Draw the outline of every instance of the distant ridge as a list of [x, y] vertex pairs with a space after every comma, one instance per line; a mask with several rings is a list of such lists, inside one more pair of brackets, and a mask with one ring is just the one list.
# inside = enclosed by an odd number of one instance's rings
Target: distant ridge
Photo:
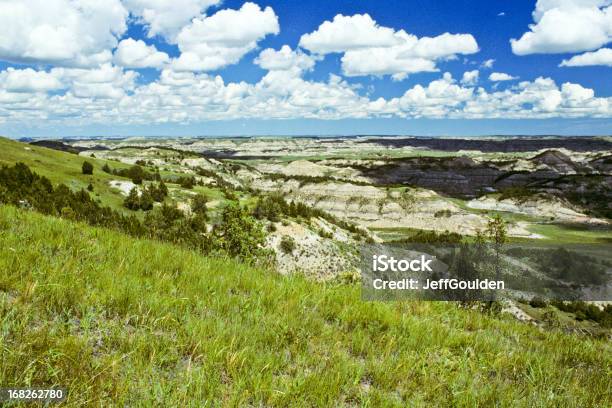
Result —
[[603, 151], [612, 150], [612, 141], [599, 137], [572, 137], [560, 136], [536, 137], [530, 136], [528, 137], [508, 137], [496, 139], [440, 138], [425, 138], [421, 137], [405, 138], [369, 138], [361, 143], [375, 143], [389, 147], [413, 147], [444, 151], [474, 150], [484, 152], [527, 152], [545, 149], [557, 149], [564, 148], [569, 150], [581, 152], [592, 151]]

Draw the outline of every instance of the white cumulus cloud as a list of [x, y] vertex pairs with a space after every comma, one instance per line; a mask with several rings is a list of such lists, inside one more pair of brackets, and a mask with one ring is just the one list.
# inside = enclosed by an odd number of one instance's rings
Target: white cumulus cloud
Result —
[[277, 16], [271, 7], [261, 8], [256, 4], [247, 1], [239, 10], [229, 9], [223, 9], [208, 17], [196, 18], [177, 35], [177, 42], [182, 54], [173, 63], [174, 69], [184, 71], [206, 71], [215, 70], [238, 62], [244, 55], [257, 47], [257, 42], [270, 34], [278, 34], [280, 29]]
[[494, 72], [489, 75], [489, 80], [494, 82], [505, 81], [509, 81], [518, 79], [518, 77], [512, 76], [506, 73], [496, 72]]
[[302, 35], [300, 39], [299, 45], [303, 48], [315, 53], [324, 54], [335, 52], [338, 53], [353, 49], [380, 47], [388, 47], [399, 44], [399, 40], [395, 37], [395, 31], [391, 28], [379, 26], [368, 14], [348, 16], [339, 14], [334, 17], [333, 21], [326, 21], [320, 25], [318, 29], [311, 33]]
[[526, 32], [518, 39], [510, 39], [512, 50], [516, 55], [524, 55], [538, 53], [558, 53], [592, 51], [612, 41], [612, 2], [608, 0], [539, 0], [533, 13], [534, 23], [529, 26], [530, 30]]
[[306, 71], [312, 69], [315, 64], [315, 58], [302, 52], [301, 50], [294, 51], [287, 45], [283, 45], [279, 51], [270, 48], [263, 50], [254, 61], [254, 62], [262, 68], [270, 71], [279, 70], [283, 71], [296, 69], [299, 71]]
[[402, 30], [397, 31], [391, 28], [378, 25], [368, 14], [350, 16], [336, 15], [332, 21], [325, 21], [314, 32], [302, 35], [298, 45], [316, 54], [343, 53], [341, 60], [343, 73], [348, 76], [383, 75], [391, 75], [393, 79], [400, 80], [412, 73], [437, 71], [436, 61], [455, 58], [459, 54], [471, 54], [479, 51], [477, 43], [472, 34], [456, 34], [444, 33], [435, 37], [425, 37], [419, 38]]
[[199, 17], [201, 13], [210, 7], [221, 3], [221, 0], [123, 0], [130, 11], [137, 19], [141, 23], [146, 25], [148, 29], [148, 36], [151, 37], [158, 35], [164, 36], [168, 41], [173, 42], [177, 33], [195, 17]]
[[15, 1], [1, 0], [0, 5], [0, 59], [17, 62], [36, 63], [46, 63], [71, 66], [94, 66], [112, 59], [111, 49], [116, 46], [118, 37], [127, 30], [126, 19], [129, 14], [119, 0], [94, 1], [88, 0], [27, 0]]
[[98, 68], [94, 69], [62, 68], [56, 68], [52, 70], [53, 74], [69, 86], [68, 94], [80, 98], [119, 99], [126, 95], [128, 91], [134, 90], [136, 86], [135, 81], [138, 75], [135, 71], [125, 71], [120, 67], [114, 66], [110, 64], [104, 64]]
[[57, 76], [52, 73], [44, 71], [36, 71], [30, 68], [22, 69], [17, 69], [9, 67], [4, 71], [0, 72], [0, 88], [10, 92], [23, 92], [27, 93], [32, 92], [44, 92], [62, 89], [64, 86]]
[[169, 62], [170, 58], [166, 53], [158, 51], [155, 46], [152, 45], [148, 46], [143, 40], [135, 40], [131, 38], [128, 38], [121, 41], [118, 45], [114, 55], [114, 62], [118, 65], [130, 68], [146, 68], [150, 67], [155, 68], [159, 68]]
[[477, 70], [471, 70], [473, 71], [468, 71], [464, 72], [462, 78], [461, 83], [465, 85], [474, 85], [478, 82], [479, 76], [479, 71]]
[[602, 48], [598, 50], [593, 52], [588, 52], [578, 55], [572, 57], [568, 60], [563, 60], [560, 66], [574, 67], [581, 66], [594, 66], [599, 65], [612, 67], [612, 49], [608, 48]]
[[[416, 84], [405, 91], [401, 97], [369, 99], [360, 88], [333, 74], [325, 81], [306, 80], [289, 64], [272, 65], [266, 75], [257, 83], [225, 82], [220, 75], [213, 76], [205, 73], [179, 72], [164, 67], [157, 80], [146, 84], [137, 84], [137, 72], [106, 64], [97, 69], [75, 69], [57, 68], [45, 73], [58, 79], [67, 89], [65, 93], [37, 91], [26, 93], [17, 88], [7, 89], [5, 83], [0, 81], [0, 116], [10, 123], [30, 123], [36, 120], [44, 120], [50, 124], [79, 125], [95, 123], [144, 124], [157, 123], [199, 123], [211, 120], [227, 120], [243, 118], [274, 119], [303, 118], [326, 119], [388, 117], [411, 118], [460, 118], [469, 119], [492, 118], [581, 118], [585, 117], [612, 118], [612, 97], [596, 97], [594, 90], [569, 82], [557, 85], [553, 79], [540, 77], [533, 81], [524, 81], [500, 91], [488, 91], [483, 88], [459, 83], [448, 73], [426, 84]], [[26, 74], [46, 76], [40, 70]], [[8, 72], [2, 71], [0, 78], [5, 78]]]

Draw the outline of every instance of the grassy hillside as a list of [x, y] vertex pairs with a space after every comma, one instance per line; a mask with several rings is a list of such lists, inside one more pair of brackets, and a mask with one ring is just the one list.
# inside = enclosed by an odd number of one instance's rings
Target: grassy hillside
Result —
[[208, 258], [167, 244], [132, 239], [124, 235], [0, 205], [0, 382], [3, 386], [62, 385], [69, 389], [68, 406], [139, 406], [286, 405], [447, 406], [610, 406], [609, 378], [612, 355], [608, 342], [555, 332], [547, 332], [508, 318], [487, 316], [479, 312], [460, 309], [448, 302], [378, 303], [361, 301], [359, 286], [314, 283], [298, 276], [286, 277], [226, 260]]
[[[110, 188], [109, 181], [123, 178], [108, 174], [101, 170], [104, 164], [108, 164], [113, 168], [126, 168], [130, 166], [121, 163], [93, 158], [85, 157], [74, 154], [23, 143], [0, 137], [0, 165], [13, 165], [18, 162], [23, 162], [35, 172], [46, 177], [54, 184], [63, 183], [75, 190], [85, 189], [90, 182], [94, 188], [94, 195], [105, 205], [122, 210], [123, 197], [118, 190]], [[94, 175], [82, 175], [81, 165], [86, 160], [94, 164]]]

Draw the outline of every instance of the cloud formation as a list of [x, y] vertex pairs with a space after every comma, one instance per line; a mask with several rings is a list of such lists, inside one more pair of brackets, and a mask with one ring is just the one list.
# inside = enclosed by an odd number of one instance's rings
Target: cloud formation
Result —
[[4, 71], [0, 72], [0, 88], [6, 91], [14, 93], [32, 93], [53, 91], [63, 89], [64, 86], [57, 76], [44, 71], [36, 71], [30, 68], [22, 69], [9, 68]]
[[612, 1], [608, 0], [538, 0], [533, 14], [534, 24], [529, 26], [530, 30], [526, 32], [518, 39], [511, 39], [510, 41], [513, 52], [518, 55], [525, 55], [539, 53], [573, 53], [594, 50], [612, 41]]
[[277, 51], [270, 48], [263, 50], [253, 62], [262, 68], [271, 71], [276, 71], [297, 70], [300, 72], [309, 70], [313, 68], [317, 59], [304, 53], [300, 50], [294, 51], [287, 45], [283, 45], [281, 49]]
[[110, 61], [112, 55], [110, 50], [116, 46], [117, 40], [127, 29], [126, 21], [128, 13], [120, 0], [93, 1], [89, 0], [22, 0], [18, 1], [0, 1], [0, 59], [8, 61], [26, 63], [44, 63], [67, 66], [95, 66]]
[[203, 16], [192, 20], [190, 24], [184, 27], [177, 36], [177, 44], [182, 54], [173, 63], [174, 69], [181, 71], [209, 71], [219, 69], [228, 65], [237, 63], [243, 56], [257, 47], [257, 42], [270, 34], [278, 34], [280, 29], [277, 16], [271, 7], [261, 8], [255, 3], [247, 2], [239, 10], [229, 9], [223, 9], [208, 17]]
[[[56, 68], [50, 71], [5, 70], [0, 73], [0, 117], [13, 122], [28, 122], [43, 119], [49, 122], [76, 125], [99, 123], [143, 124], [158, 123], [196, 123], [211, 120], [227, 120], [245, 118], [289, 119], [296, 118], [329, 119], [387, 117], [412, 118], [466, 118], [471, 119], [496, 118], [612, 117], [612, 98], [597, 97], [592, 89], [568, 82], [559, 85], [549, 78], [540, 77], [533, 81], [524, 81], [501, 91], [488, 91], [484, 88], [456, 81], [449, 72], [425, 85], [417, 84], [406, 90], [400, 97], [372, 99], [362, 94], [360, 88], [333, 74], [325, 81], [305, 80], [302, 75], [309, 64], [304, 64], [296, 51], [283, 47], [280, 51], [264, 50], [258, 58], [259, 63], [270, 69], [259, 82], [252, 84], [244, 82], [225, 82], [220, 75], [212, 76], [206, 73], [178, 72], [168, 68], [162, 70], [158, 79], [147, 84], [137, 84], [135, 72], [107, 64], [96, 70], [65, 68]], [[30, 77], [19, 85], [5, 86], [7, 77]], [[59, 86], [68, 90], [61, 95], [50, 91]]]
[[563, 60], [560, 66], [572, 67], [587, 66], [595, 66], [599, 65], [612, 67], [612, 49], [608, 48], [602, 48], [594, 52], [588, 52], [578, 55], [574, 56], [567, 60]]
[[159, 35], [164, 37], [170, 42], [175, 42], [175, 38], [179, 31], [191, 21], [195, 17], [199, 17], [204, 11], [210, 7], [221, 3], [221, 0], [122, 0], [129, 10], [137, 19], [137, 21], [143, 24], [147, 27], [147, 33], [150, 38]]
[[147, 45], [143, 40], [135, 40], [131, 38], [127, 38], [119, 43], [114, 54], [114, 61], [117, 65], [129, 68], [159, 68], [170, 61], [168, 54], [158, 51], [154, 45]]
[[[478, 52], [478, 44], [472, 35], [444, 33], [430, 37], [418, 37], [403, 30], [381, 26], [367, 14], [348, 16], [338, 15], [300, 38], [299, 45], [260, 49], [262, 39], [280, 32], [279, 18], [273, 9], [248, 2], [238, 9], [218, 9], [219, 0], [108, 0], [103, 4], [90, 0], [24, 0], [18, 3], [0, 0], [0, 61], [31, 63], [31, 67], [10, 67], [0, 71], [0, 122], [33, 123], [39, 121], [76, 126], [97, 123], [137, 124], [164, 123], [187, 123], [245, 118], [287, 119], [298, 118], [327, 119], [392, 117], [403, 118], [501, 118], [612, 117], [612, 97], [597, 97], [594, 90], [569, 81], [558, 85], [552, 78], [540, 77], [532, 81], [511, 82], [500, 91], [497, 85], [481, 80], [479, 69], [466, 71], [456, 79], [449, 73], [435, 74], [435, 80], [403, 86], [398, 97], [371, 97], [372, 91], [350, 77], [376, 75], [401, 80], [414, 73], [439, 71], [443, 61]], [[571, 28], [562, 39], [549, 29], [548, 20], [575, 7], [593, 14], [609, 15], [609, 1], [539, 0], [534, 11], [534, 26], [516, 42], [520, 52], [561, 49], [570, 43], [585, 48], [584, 40], [573, 38], [578, 34]], [[209, 73], [242, 61], [256, 65], [265, 71], [259, 80], [228, 82], [222, 76]], [[561, 66], [612, 65], [612, 49], [602, 48], [574, 56], [562, 62]], [[341, 76], [333, 73], [321, 74], [315, 65], [329, 54], [340, 54]], [[126, 37], [128, 21], [145, 24], [146, 40]], [[492, 72], [487, 78], [494, 82], [519, 79], [503, 72]], [[494, 59], [481, 63], [480, 70], [493, 68]], [[174, 48], [180, 52], [172, 57], [163, 51]], [[155, 67], [156, 73], [138, 70]], [[601, 29], [594, 19], [592, 30]], [[253, 59], [243, 58], [253, 52]]]
[[489, 80], [495, 82], [505, 81], [509, 81], [518, 79], [518, 77], [512, 76], [506, 73], [496, 72], [494, 72], [489, 75]]
[[351, 16], [336, 15], [332, 21], [325, 21], [314, 32], [302, 35], [298, 45], [316, 54], [342, 53], [342, 70], [345, 76], [391, 75], [393, 79], [400, 80], [413, 73], [422, 72], [434, 72], [438, 70], [436, 66], [437, 61], [455, 58], [459, 54], [467, 55], [478, 52], [477, 42], [471, 34], [455, 34], [445, 33], [435, 37], [418, 37], [403, 30], [396, 31], [392, 28], [379, 26], [368, 14], [359, 14]]
[[474, 85], [478, 82], [479, 76], [479, 71], [477, 70], [474, 70], [470, 71], [464, 72], [461, 82], [462, 84], [467, 85]]

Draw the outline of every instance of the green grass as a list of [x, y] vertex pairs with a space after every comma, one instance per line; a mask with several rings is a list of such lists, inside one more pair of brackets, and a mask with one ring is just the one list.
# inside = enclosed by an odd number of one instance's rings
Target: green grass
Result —
[[[129, 179], [103, 172], [102, 167], [107, 163], [112, 169], [129, 168], [131, 165], [111, 160], [81, 156], [65, 152], [23, 143], [0, 137], [0, 165], [7, 165], [11, 166], [18, 162], [23, 162], [35, 172], [50, 179], [53, 184], [63, 183], [74, 190], [86, 189], [90, 182], [94, 188], [92, 195], [104, 205], [125, 213], [133, 214], [141, 218], [145, 217], [143, 212], [130, 212], [122, 206], [125, 198], [118, 189], [111, 188], [109, 183], [114, 180], [120, 180], [129, 181]], [[172, 192], [171, 198], [177, 201], [186, 201], [192, 197], [191, 190], [184, 189], [176, 184], [167, 183]], [[223, 193], [217, 188], [204, 187], [196, 186], [193, 191], [201, 192], [212, 200], [223, 197]], [[86, 160], [94, 164], [94, 175], [82, 175], [81, 165]], [[159, 173], [164, 177], [184, 176], [184, 174], [177, 171], [163, 171]], [[135, 154], [140, 151], [137, 149], [124, 149]], [[179, 154], [170, 150], [170, 154]], [[150, 167], [146, 167], [149, 171], [153, 171]]]
[[608, 228], [590, 228], [587, 226], [555, 224], [531, 224], [527, 227], [529, 231], [544, 236], [546, 240], [561, 243], [593, 244], [612, 243], [612, 231]]
[[[0, 137], [0, 165], [13, 165], [18, 162], [23, 162], [35, 172], [46, 177], [54, 184], [63, 183], [75, 190], [85, 189], [90, 182], [94, 188], [94, 196], [99, 199], [105, 205], [123, 211], [122, 203], [124, 198], [119, 191], [110, 187], [109, 182], [113, 180], [128, 180], [117, 176], [111, 175], [102, 171], [103, 164], [108, 164], [113, 168], [126, 168], [130, 165], [100, 159], [87, 157], [14, 141]], [[94, 164], [94, 175], [82, 175], [81, 165], [86, 160]]]
[[299, 276], [283, 276], [225, 259], [213, 259], [166, 244], [134, 239], [112, 231], [91, 227], [0, 205], [0, 383], [4, 386], [66, 385], [69, 395], [65, 406], [361, 406], [611, 406], [609, 384], [611, 361], [610, 344], [606, 341], [541, 329], [503, 317], [494, 317], [446, 303], [424, 302], [375, 303], [361, 301], [359, 285], [316, 284]]

